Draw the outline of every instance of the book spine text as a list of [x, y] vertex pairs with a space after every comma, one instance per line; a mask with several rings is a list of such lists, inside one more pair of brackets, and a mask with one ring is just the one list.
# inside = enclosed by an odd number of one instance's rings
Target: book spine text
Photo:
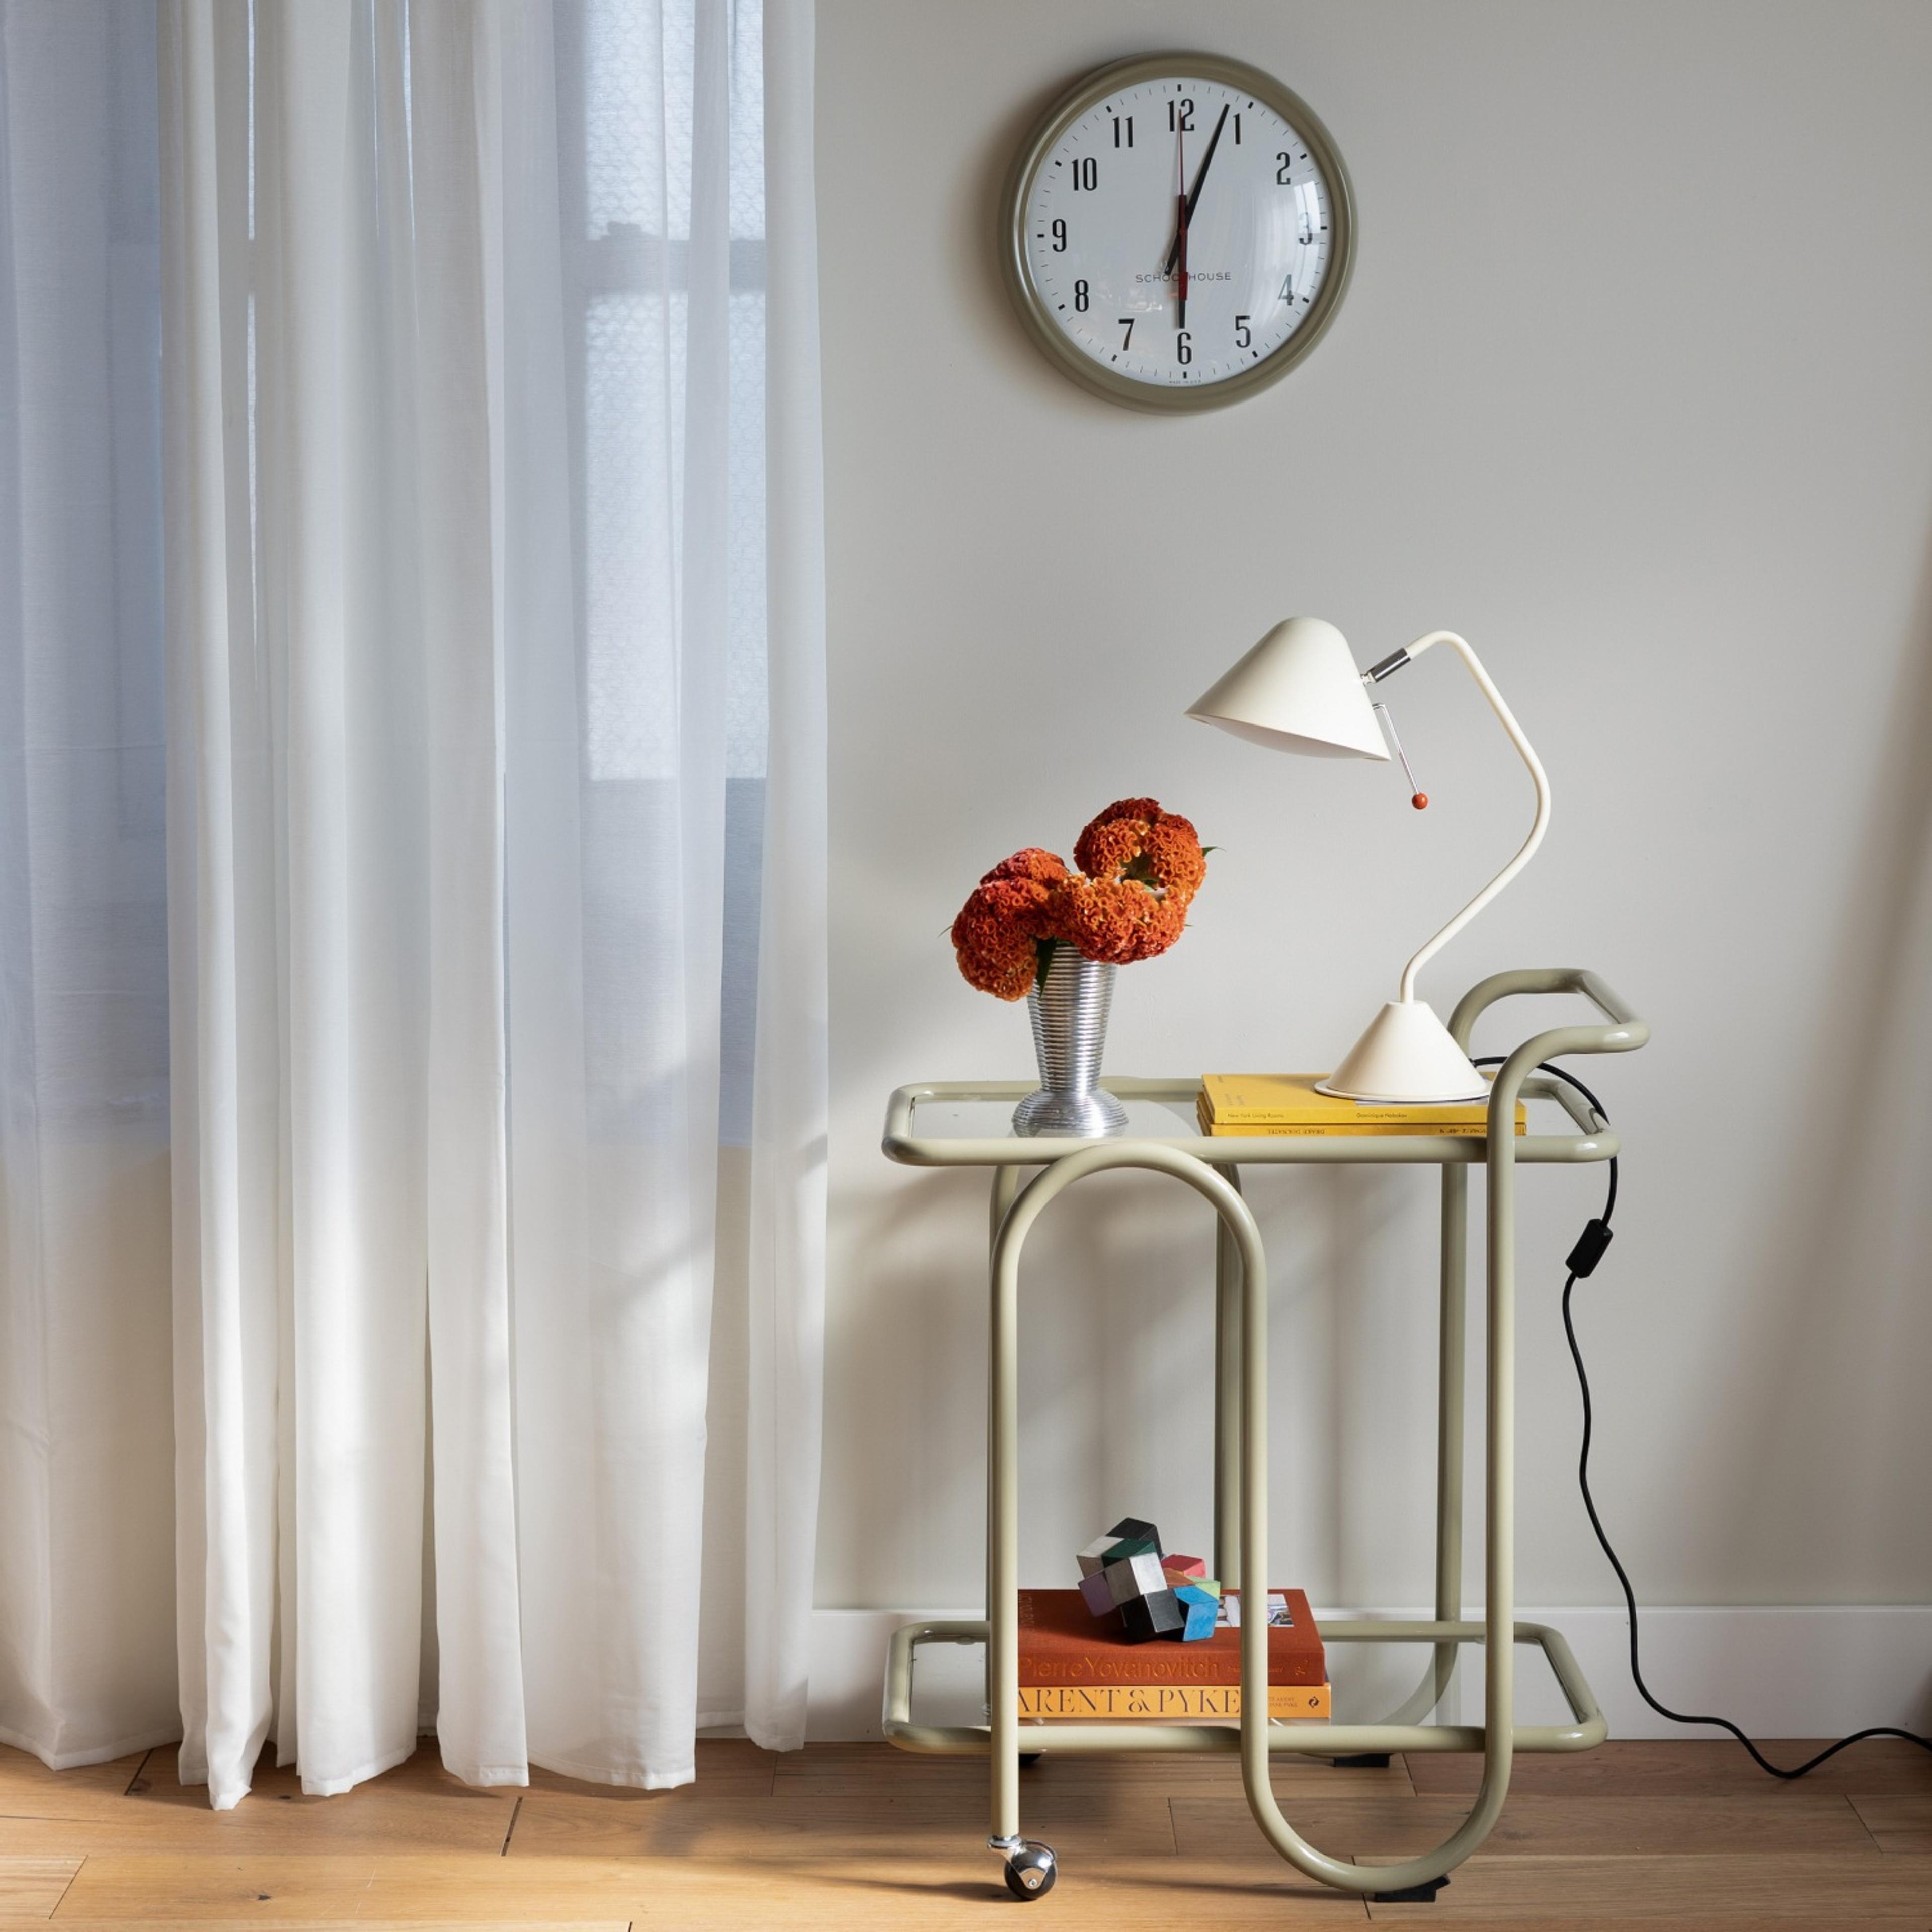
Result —
[[[1021, 1718], [1103, 1720], [1132, 1719], [1154, 1721], [1208, 1718], [1239, 1718], [1243, 1697], [1239, 1686], [1022, 1686], [1018, 1693], [1018, 1710]], [[1271, 1686], [1268, 1694], [1270, 1718], [1327, 1720], [1331, 1713], [1329, 1685], [1300, 1687]]]

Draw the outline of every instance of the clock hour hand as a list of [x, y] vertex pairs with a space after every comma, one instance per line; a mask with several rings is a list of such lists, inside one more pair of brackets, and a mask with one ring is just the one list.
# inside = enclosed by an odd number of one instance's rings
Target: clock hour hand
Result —
[[1192, 188], [1184, 200], [1176, 237], [1162, 272], [1173, 274], [1184, 254], [1185, 233], [1192, 219], [1204, 182], [1215, 153], [1229, 110], [1225, 102]]
[[1186, 218], [1185, 202], [1184, 199], [1180, 204], [1180, 229], [1178, 239], [1178, 259], [1177, 328], [1184, 332], [1186, 326], [1186, 307], [1189, 280], [1186, 263]]

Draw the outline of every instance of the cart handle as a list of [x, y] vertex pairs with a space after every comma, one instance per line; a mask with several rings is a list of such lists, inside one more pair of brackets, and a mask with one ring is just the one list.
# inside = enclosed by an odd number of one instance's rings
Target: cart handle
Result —
[[1455, 1007], [1448, 1028], [1453, 1037], [1466, 1053], [1475, 1021], [1484, 1010], [1501, 999], [1516, 995], [1577, 994], [1588, 1000], [1610, 1024], [1601, 1026], [1575, 1026], [1557, 1029], [1538, 1036], [1538, 1059], [1568, 1052], [1603, 1053], [1636, 1050], [1648, 1042], [1650, 1025], [1597, 974], [1582, 967], [1508, 970], [1488, 976], [1469, 990]]

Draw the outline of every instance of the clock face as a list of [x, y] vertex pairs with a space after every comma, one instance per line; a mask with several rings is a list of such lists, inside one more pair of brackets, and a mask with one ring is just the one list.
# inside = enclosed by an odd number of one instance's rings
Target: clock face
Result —
[[1308, 350], [1331, 315], [1346, 279], [1352, 232], [1347, 178], [1320, 123], [1292, 93], [1258, 70], [1207, 56], [1172, 56], [1120, 64], [1090, 76], [1053, 109], [1022, 158], [1012, 188], [1010, 277], [1022, 312], [1051, 356], [1076, 380], [1117, 400], [1170, 410], [1229, 401], [1276, 377]]

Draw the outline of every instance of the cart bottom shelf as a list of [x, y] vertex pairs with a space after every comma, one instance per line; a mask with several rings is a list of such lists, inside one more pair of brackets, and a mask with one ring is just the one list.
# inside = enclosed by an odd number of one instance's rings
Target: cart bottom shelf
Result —
[[[1324, 1642], [1341, 1646], [1402, 1645], [1426, 1647], [1412, 1688], [1372, 1721], [1276, 1722], [1269, 1728], [1270, 1754], [1342, 1759], [1400, 1753], [1484, 1751], [1486, 1733], [1481, 1722], [1422, 1721], [1453, 1704], [1468, 1684], [1480, 1699], [1481, 1668], [1467, 1668], [1464, 1653], [1483, 1650], [1486, 1632], [1482, 1623], [1384, 1618], [1337, 1621], [1322, 1626]], [[991, 1735], [987, 1724], [922, 1724], [913, 1716], [918, 1651], [926, 1646], [985, 1647], [988, 1629], [985, 1620], [962, 1619], [911, 1622], [895, 1631], [889, 1651], [882, 1723], [885, 1739], [901, 1749], [926, 1754], [988, 1754]], [[1102, 1723], [1028, 1722], [1020, 1726], [1022, 1754], [1238, 1751], [1238, 1724], [1160, 1724], [1115, 1720]], [[1515, 1724], [1513, 1749], [1520, 1753], [1574, 1752], [1592, 1749], [1607, 1737], [1607, 1724], [1562, 1634], [1550, 1626], [1520, 1622], [1514, 1626], [1516, 1645], [1546, 1664], [1556, 1700], [1568, 1708], [1568, 1723]], [[1354, 1700], [1370, 1709], [1370, 1690]]]

